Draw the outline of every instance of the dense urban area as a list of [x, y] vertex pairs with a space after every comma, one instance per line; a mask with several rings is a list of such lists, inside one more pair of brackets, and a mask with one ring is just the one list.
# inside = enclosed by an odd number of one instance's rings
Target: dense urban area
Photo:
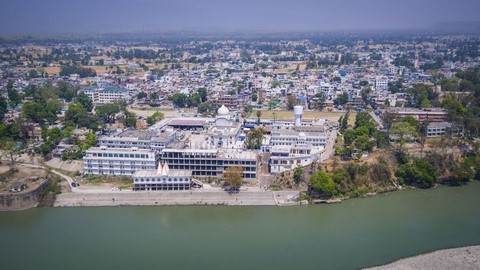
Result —
[[[273, 192], [276, 204], [334, 202], [349, 198], [408, 188], [431, 188], [438, 184], [461, 185], [475, 179], [480, 180], [480, 62], [479, 37], [470, 35], [438, 35], [367, 33], [360, 35], [346, 34], [308, 34], [225, 37], [221, 36], [165, 36], [161, 38], [132, 36], [38, 37], [0, 39], [0, 133], [1, 149], [0, 194], [22, 193], [48, 182], [41, 194], [98, 193], [138, 195], [156, 193], [189, 195], [202, 192], [227, 195], [251, 192]], [[76, 198], [64, 203], [77, 203]]]

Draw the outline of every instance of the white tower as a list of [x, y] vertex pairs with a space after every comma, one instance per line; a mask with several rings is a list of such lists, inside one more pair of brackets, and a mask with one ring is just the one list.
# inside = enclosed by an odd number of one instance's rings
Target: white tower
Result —
[[294, 106], [294, 112], [295, 120], [294, 122], [295, 126], [301, 126], [302, 124], [303, 107], [301, 106]]

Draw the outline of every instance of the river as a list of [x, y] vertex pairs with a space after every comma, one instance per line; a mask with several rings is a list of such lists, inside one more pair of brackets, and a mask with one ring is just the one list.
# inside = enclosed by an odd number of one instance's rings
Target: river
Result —
[[401, 258], [438, 249], [480, 244], [480, 182], [473, 182], [461, 187], [441, 187], [431, 190], [416, 190], [400, 191], [365, 199], [352, 199], [336, 205], [323, 205], [284, 207], [169, 206], [145, 207], [52, 208], [41, 208], [18, 212], [0, 212], [1, 269], [200, 269], [355, 269], [382, 264]]

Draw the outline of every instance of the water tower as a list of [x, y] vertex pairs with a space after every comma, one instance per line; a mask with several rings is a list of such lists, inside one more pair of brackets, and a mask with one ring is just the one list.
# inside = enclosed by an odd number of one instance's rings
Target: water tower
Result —
[[294, 106], [294, 112], [295, 120], [294, 122], [295, 126], [301, 126], [302, 124], [303, 107], [301, 106]]

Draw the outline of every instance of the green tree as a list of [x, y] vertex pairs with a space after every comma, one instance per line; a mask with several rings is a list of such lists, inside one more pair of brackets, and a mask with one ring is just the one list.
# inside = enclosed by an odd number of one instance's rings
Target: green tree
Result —
[[130, 111], [125, 111], [125, 117], [122, 121], [122, 122], [125, 126], [126, 127], [131, 127], [136, 128], [136, 124], [137, 120], [135, 113], [129, 112]]
[[163, 120], [164, 118], [164, 114], [162, 112], [158, 111], [155, 112], [155, 113], [148, 117], [147, 118], [146, 120], [148, 125], [153, 125], [159, 121]]
[[97, 106], [95, 110], [96, 112], [96, 116], [100, 119], [106, 123], [112, 123], [115, 121], [115, 117], [120, 111], [120, 107], [116, 104], [104, 104], [106, 105]]
[[409, 184], [417, 185], [421, 188], [429, 188], [433, 186], [437, 181], [437, 172], [436, 168], [431, 165], [427, 160], [420, 158], [415, 158], [412, 164], [404, 164], [400, 166], [397, 170], [395, 174], [400, 181]]
[[8, 105], [6, 99], [4, 97], [0, 96], [0, 122], [2, 122], [5, 114], [7, 111]]
[[92, 100], [84, 93], [82, 92], [78, 94], [76, 98], [76, 102], [80, 103], [85, 109], [87, 112], [91, 112], [93, 108], [93, 105]]
[[303, 180], [303, 167], [301, 166], [297, 166], [294, 170], [293, 178], [294, 182], [298, 184], [299, 183]]
[[182, 93], [176, 93], [171, 96], [171, 97], [173, 104], [177, 107], [182, 108], [186, 107], [187, 103], [187, 100], [188, 96]]
[[337, 105], [343, 105], [347, 103], [348, 103], [349, 99], [349, 97], [347, 93], [343, 93], [337, 97], [334, 101], [334, 104]]
[[260, 149], [261, 147], [262, 142], [263, 138], [263, 130], [260, 128], [254, 128], [248, 132], [244, 143], [246, 149]]
[[197, 108], [197, 113], [200, 113], [204, 115], [211, 115], [215, 113], [215, 108], [213, 104], [209, 102], [204, 102], [200, 104], [199, 104]]
[[22, 100], [22, 98], [18, 92], [18, 91], [15, 90], [13, 86], [13, 83], [10, 79], [7, 84], [7, 93], [10, 105], [13, 107], [16, 107]]
[[310, 181], [310, 186], [316, 191], [320, 193], [320, 196], [329, 197], [333, 195], [335, 188], [335, 184], [332, 178], [332, 174], [328, 174], [321, 170], [320, 170], [311, 176]]
[[197, 91], [200, 96], [201, 100], [202, 103], [206, 102], [208, 99], [208, 94], [206, 88], [201, 87], [203, 88], [198, 88]]
[[391, 134], [392, 132], [396, 138], [396, 142], [398, 143], [400, 151], [403, 149], [403, 145], [407, 142], [409, 141], [413, 141], [418, 135], [416, 128], [409, 123], [407, 122], [397, 122], [392, 125], [392, 127], [390, 130]]

